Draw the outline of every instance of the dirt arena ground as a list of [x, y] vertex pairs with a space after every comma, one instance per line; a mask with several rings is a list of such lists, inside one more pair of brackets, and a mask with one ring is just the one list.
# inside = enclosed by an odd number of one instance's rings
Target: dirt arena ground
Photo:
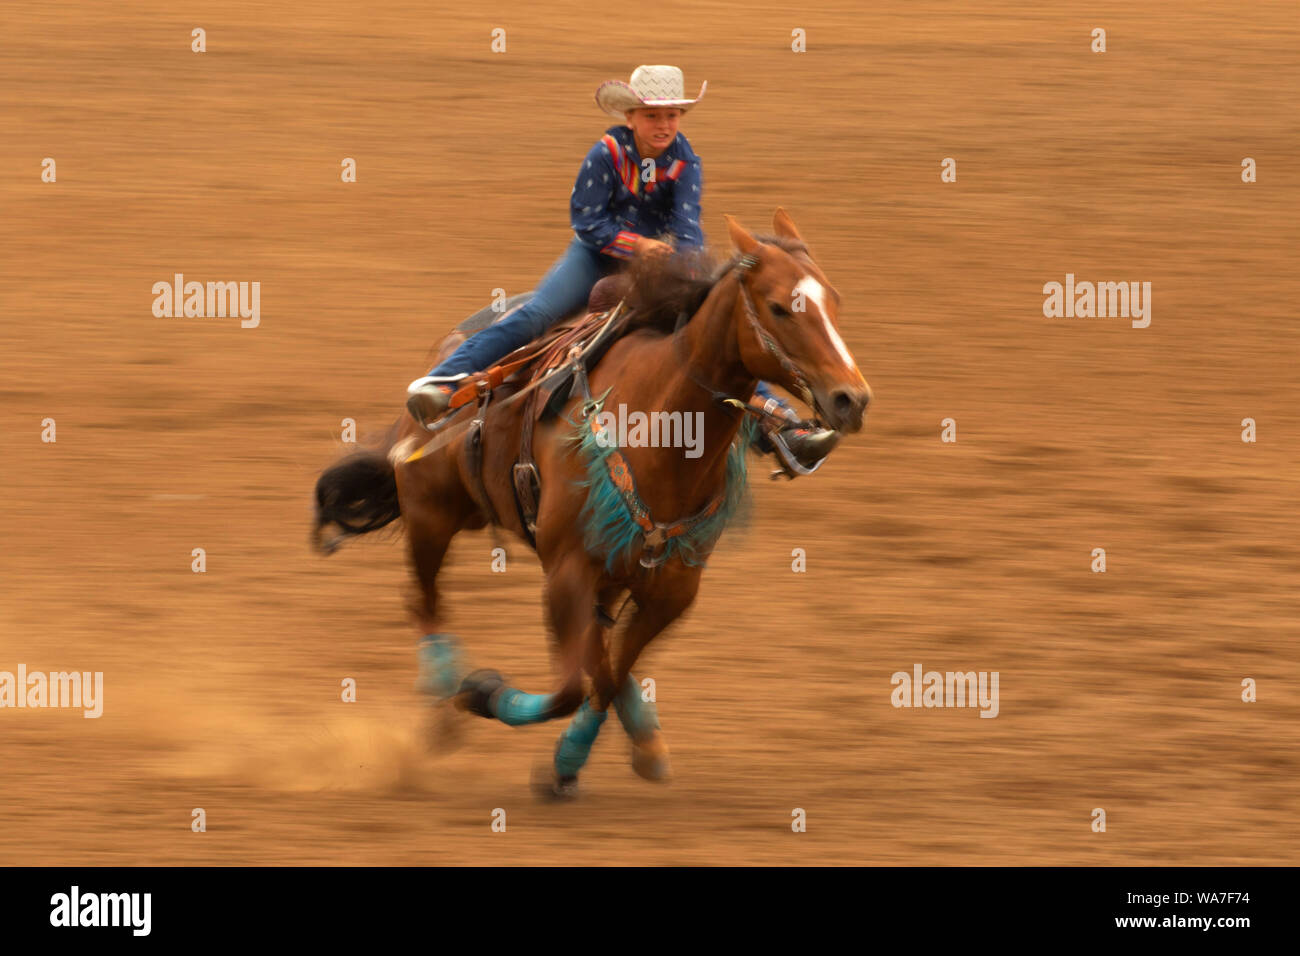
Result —
[[[504, 5], [485, 13], [409, 1], [326, 2], [276, 11], [257, 3], [74, 3], [6, 9], [0, 58], [0, 429], [0, 669], [104, 671], [104, 717], [68, 710], [0, 710], [1, 864], [1265, 864], [1295, 863], [1300, 838], [1297, 577], [1300, 567], [1296, 242], [1300, 24], [1292, 2], [1039, 4], [833, 3], [812, 12], [766, 0], [722, 8], [661, 1], [643, 27], [615, 7]], [[709, 93], [682, 126], [706, 164], [705, 232], [722, 242], [724, 211], [762, 232], [784, 204], [843, 296], [842, 332], [876, 392], [869, 423], [814, 477], [777, 485], [755, 464], [753, 522], [723, 539], [692, 614], [650, 650], [638, 674], [655, 678], [676, 777], [666, 788], [637, 779], [613, 722], [597, 744], [578, 804], [537, 804], [527, 782], [561, 730], [466, 721], [459, 751], [425, 753], [401, 540], [364, 540], [325, 560], [307, 549], [312, 482], [339, 451], [343, 418], [374, 434], [391, 423], [433, 340], [492, 294], [530, 288], [567, 242], [567, 199], [579, 158], [606, 126], [591, 92], [642, 62], [675, 62]], [[458, 538], [443, 581], [451, 619], [477, 664], [497, 666], [531, 690], [550, 686], [537, 565], [523, 544], [511, 543], [508, 573], [489, 573], [490, 536]], [[180, 271], [190, 279], [261, 282], [261, 322], [153, 317], [151, 285]], [[893, 708], [891, 673], [925, 669], [999, 671], [1001, 713]], [[1042, 285], [1065, 278], [1152, 282], [1152, 320], [1044, 318]], [[357, 159], [358, 182], [339, 182], [342, 158]], [[207, 29], [207, 53], [190, 52], [191, 28]], [[1107, 53], [1090, 52], [1092, 28], [1107, 29]], [[507, 53], [490, 52], [492, 28], [506, 28]], [[958, 181], [940, 182], [942, 158], [957, 159]], [[1257, 160], [1258, 183], [1241, 182], [1242, 158]], [[807, 550], [807, 573], [791, 573], [792, 548]], [[57, 160], [57, 183], [40, 181], [42, 158]], [[789, 51], [794, 28], [807, 30], [807, 53]], [[339, 701], [345, 677], [357, 680], [358, 702]], [[207, 573], [191, 572], [192, 549], [206, 549]], [[1258, 702], [1242, 702], [1242, 679], [1258, 681]], [[191, 809], [206, 810], [207, 832], [191, 832]], [[791, 832], [794, 807], [807, 811], [807, 833]], [[939, 441], [944, 418], [956, 420], [957, 442]], [[493, 809], [507, 810], [507, 832], [491, 832]]]

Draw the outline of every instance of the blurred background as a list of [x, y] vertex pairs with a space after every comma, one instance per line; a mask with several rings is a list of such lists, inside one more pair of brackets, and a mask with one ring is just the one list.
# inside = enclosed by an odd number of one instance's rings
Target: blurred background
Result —
[[[312, 3], [72, 3], [5, 9], [0, 54], [0, 528], [0, 669], [104, 671], [104, 717], [68, 710], [0, 710], [0, 862], [15, 864], [524, 863], [1293, 864], [1299, 832], [1297, 349], [1297, 21], [1294, 3], [883, 4], [659, 3], [642, 7]], [[325, 560], [307, 548], [313, 480], [340, 451], [345, 417], [366, 437], [393, 422], [434, 341], [493, 294], [530, 289], [568, 242], [568, 194], [583, 154], [612, 122], [593, 103], [595, 86], [645, 63], [674, 63], [709, 91], [681, 126], [704, 163], [706, 235], [724, 244], [724, 212], [759, 232], [784, 205], [843, 298], [841, 331], [876, 393], [870, 421], [814, 476], [778, 485], [753, 458], [754, 519], [722, 539], [693, 612], [647, 651], [637, 676], [654, 678], [676, 779], [665, 788], [635, 778], [615, 724], [598, 740], [576, 807], [534, 803], [527, 778], [562, 730], [465, 721], [458, 751], [427, 753], [401, 539], [362, 540]], [[458, 537], [441, 582], [450, 618], [477, 666], [496, 666], [530, 691], [551, 682], [536, 558], [512, 542], [507, 574], [491, 574], [491, 536]], [[1152, 321], [1044, 318], [1042, 285], [1070, 273], [1080, 280], [1152, 282]], [[890, 674], [928, 669], [999, 671], [1001, 711], [893, 709]], [[190, 280], [261, 282], [261, 320], [154, 318], [152, 284], [180, 272]], [[492, 809], [507, 810], [508, 834], [490, 831]], [[344, 157], [357, 160], [357, 183], [339, 181]], [[42, 158], [57, 160], [57, 183], [40, 181]], [[1258, 162], [1258, 182], [1241, 182], [1242, 158]], [[957, 182], [940, 182], [943, 158], [957, 160]], [[1258, 703], [1241, 702], [1245, 677], [1258, 681]], [[790, 832], [794, 807], [807, 811], [807, 833]], [[1093, 548], [1106, 549], [1107, 573], [1091, 573]], [[56, 419], [57, 443], [41, 442], [42, 419]], [[339, 701], [346, 677], [357, 680], [357, 703]], [[807, 573], [791, 573], [792, 549], [805, 549]], [[202, 807], [208, 831], [191, 833], [191, 809]], [[192, 549], [206, 549], [206, 573], [191, 572]], [[943, 419], [955, 419], [958, 441], [940, 442]], [[1245, 417], [1257, 421], [1258, 442], [1240, 440]], [[1091, 52], [1093, 29], [1106, 29], [1107, 52]], [[206, 53], [191, 52], [193, 28], [206, 30]]]

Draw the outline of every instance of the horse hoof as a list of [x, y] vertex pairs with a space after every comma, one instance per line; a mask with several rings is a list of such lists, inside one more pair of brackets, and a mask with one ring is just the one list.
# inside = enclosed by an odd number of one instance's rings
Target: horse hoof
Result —
[[464, 678], [456, 699], [460, 708], [481, 717], [491, 718], [495, 716], [490, 709], [490, 701], [493, 695], [504, 686], [504, 680], [498, 671], [486, 669], [480, 669], [471, 673]]
[[654, 782], [667, 782], [671, 776], [671, 768], [668, 749], [662, 733], [656, 731], [642, 742], [634, 742], [632, 750], [632, 765], [635, 772], [644, 779]]
[[531, 787], [537, 799], [546, 802], [565, 802], [575, 800], [578, 795], [578, 778], [574, 776], [561, 778], [555, 773], [553, 761], [547, 760], [536, 763], [532, 770]]

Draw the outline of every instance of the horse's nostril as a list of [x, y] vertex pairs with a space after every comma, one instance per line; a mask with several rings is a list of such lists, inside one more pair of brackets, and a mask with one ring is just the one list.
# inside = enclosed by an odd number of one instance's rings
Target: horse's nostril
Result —
[[871, 399], [871, 392], [869, 388], [858, 388], [846, 385], [841, 387], [833, 387], [815, 397], [815, 408], [817, 413], [828, 427], [840, 431], [851, 433], [856, 432], [863, 427], [867, 406]]
[[870, 389], [841, 388], [833, 391], [829, 396], [828, 417], [833, 419], [838, 429], [854, 432], [861, 428], [871, 397]]

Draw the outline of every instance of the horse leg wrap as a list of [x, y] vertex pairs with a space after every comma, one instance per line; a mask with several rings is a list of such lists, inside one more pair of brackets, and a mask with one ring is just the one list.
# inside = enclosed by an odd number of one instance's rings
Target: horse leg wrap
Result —
[[451, 697], [459, 688], [464, 675], [463, 652], [457, 638], [450, 634], [432, 634], [424, 637], [418, 645], [417, 654], [419, 665], [419, 675], [416, 690], [440, 699]]
[[607, 716], [607, 711], [596, 711], [591, 708], [587, 698], [576, 712], [569, 726], [561, 736], [555, 755], [555, 768], [557, 777], [562, 780], [575, 777], [586, 762], [599, 732]]
[[493, 715], [511, 727], [541, 722], [548, 720], [554, 698], [553, 694], [529, 694], [514, 688], [502, 687], [492, 695], [487, 706]]
[[654, 703], [643, 700], [641, 687], [633, 676], [629, 674], [625, 683], [613, 702], [617, 713], [626, 733], [635, 741], [642, 740], [660, 728], [656, 707]]

